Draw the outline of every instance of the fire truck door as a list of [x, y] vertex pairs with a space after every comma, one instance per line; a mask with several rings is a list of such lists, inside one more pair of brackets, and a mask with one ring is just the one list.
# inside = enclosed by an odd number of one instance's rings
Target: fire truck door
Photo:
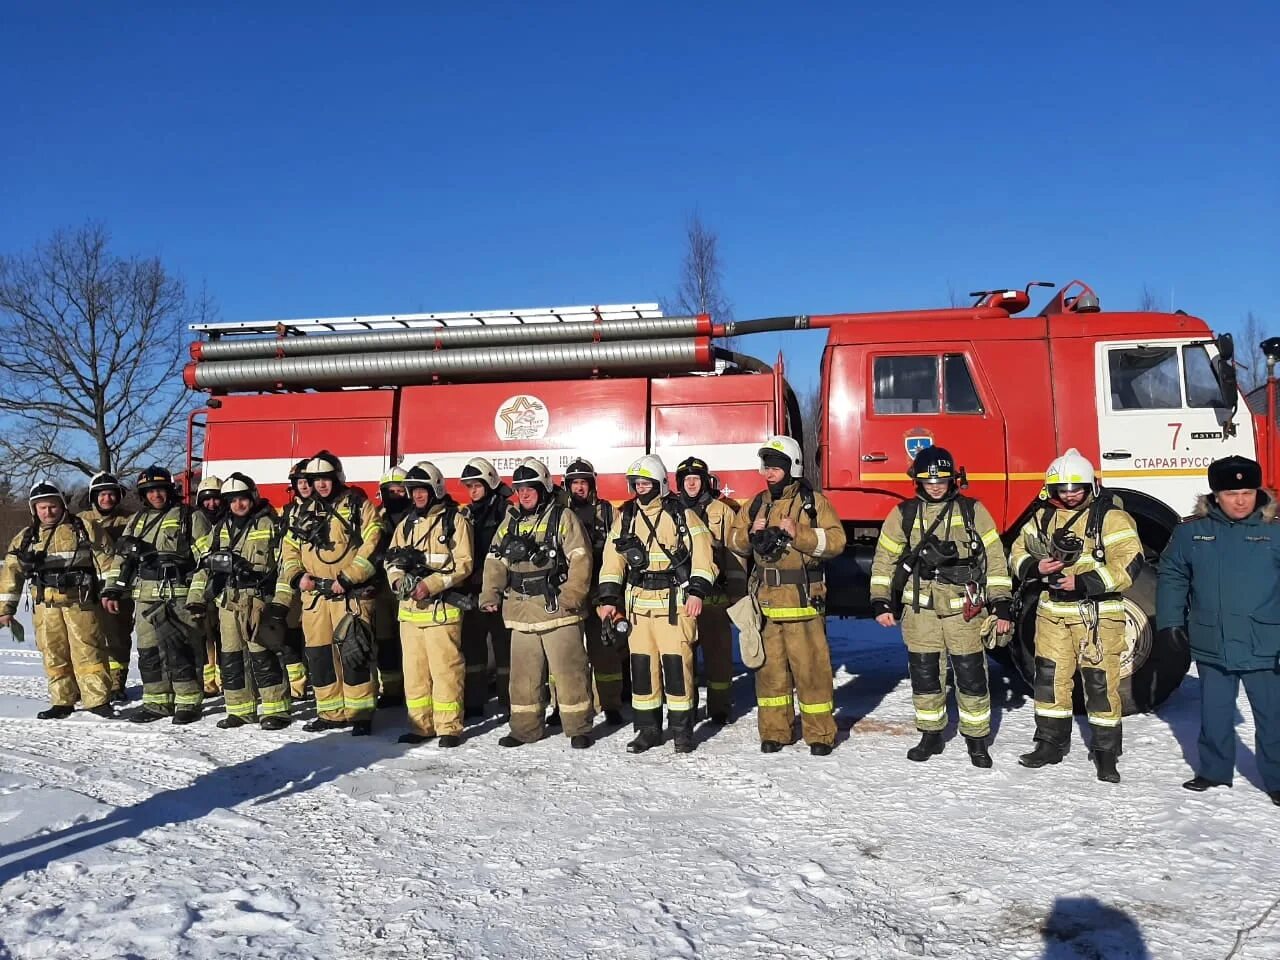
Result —
[[905, 474], [918, 451], [930, 445], [945, 446], [970, 478], [967, 494], [981, 500], [995, 517], [1004, 516], [1008, 479], [1004, 420], [991, 389], [978, 366], [968, 344], [959, 342], [866, 347], [863, 369], [866, 381], [865, 414], [861, 429], [859, 465], [861, 486], [889, 490], [905, 497], [913, 495], [914, 484]]
[[1243, 399], [1234, 420], [1240, 428], [1234, 437], [1225, 426], [1231, 411], [1223, 406], [1220, 388], [1211, 363], [1216, 351], [1212, 344], [1181, 339], [1137, 342], [1099, 342], [1096, 348], [1100, 466], [1103, 483], [1112, 487], [1133, 489], [1162, 501], [1182, 516], [1192, 512], [1197, 495], [1206, 491], [1206, 468], [1213, 460], [1233, 454], [1254, 457], [1256, 453], [1249, 417]]

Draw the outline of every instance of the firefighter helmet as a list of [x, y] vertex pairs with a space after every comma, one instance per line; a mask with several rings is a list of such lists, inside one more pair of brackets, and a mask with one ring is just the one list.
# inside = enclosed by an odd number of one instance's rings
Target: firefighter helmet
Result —
[[135, 488], [140, 495], [145, 493], [152, 489], [165, 488], [171, 493], [177, 492], [171, 472], [167, 469], [158, 465], [152, 465], [140, 472]]
[[344, 483], [344, 475], [341, 461], [337, 456], [326, 450], [322, 450], [307, 461], [302, 471], [302, 476], [309, 480], [323, 479], [324, 478], [331, 479], [336, 483]]
[[1093, 465], [1074, 448], [1070, 448], [1050, 464], [1046, 472], [1045, 481], [1045, 488], [1050, 498], [1056, 499], [1060, 493], [1076, 491], [1084, 489], [1093, 490], [1095, 486], [1095, 474]]
[[208, 475], [203, 477], [197, 487], [196, 494], [197, 501], [204, 499], [207, 496], [220, 496], [223, 483], [221, 479], [213, 475]]
[[112, 474], [102, 470], [92, 476], [89, 483], [88, 493], [91, 501], [96, 503], [98, 493], [113, 489], [122, 500], [124, 496], [124, 488], [120, 481]]
[[930, 480], [956, 480], [958, 473], [952, 454], [944, 448], [936, 446], [929, 446], [917, 453], [907, 472], [909, 477], [919, 482]]
[[445, 481], [442, 473], [432, 462], [423, 460], [415, 464], [406, 472], [404, 484], [409, 491], [421, 487], [429, 488], [435, 501], [445, 497]]
[[666, 497], [670, 491], [670, 485], [668, 471], [660, 457], [655, 454], [646, 454], [635, 461], [627, 468], [626, 477], [629, 491], [635, 495], [635, 480], [640, 479], [646, 479], [655, 483], [659, 496]]
[[303, 477], [308, 460], [305, 458], [296, 462], [289, 470], [288, 477], [291, 485], [294, 485], [297, 480]]
[[56, 499], [66, 508], [67, 502], [61, 490], [51, 482], [46, 480], [35, 483], [31, 488], [29, 494], [29, 508], [34, 517], [37, 502], [46, 499]]
[[546, 464], [534, 457], [527, 457], [520, 462], [512, 473], [512, 484], [517, 490], [524, 486], [540, 486], [546, 494], [551, 494], [554, 488], [553, 480]]
[[709, 468], [706, 462], [700, 458], [691, 456], [686, 458], [677, 465], [676, 472], [677, 485], [683, 488], [683, 480], [690, 475], [696, 475], [702, 478], [704, 485], [704, 489], [709, 489], [712, 483]]
[[220, 493], [225, 501], [237, 496], [247, 496], [254, 500], [258, 500], [258, 491], [255, 481], [243, 473], [238, 471], [233, 473], [221, 484]]
[[460, 477], [461, 482], [481, 482], [491, 491], [496, 490], [503, 485], [495, 467], [489, 460], [483, 457], [475, 457], [468, 460], [461, 472]]
[[761, 473], [768, 466], [774, 466], [788, 471], [791, 478], [799, 478], [803, 476], [803, 456], [800, 445], [794, 438], [782, 435], [775, 435], [759, 448], [758, 455], [761, 460]]
[[579, 457], [570, 462], [564, 471], [563, 480], [566, 486], [574, 479], [586, 479], [594, 490], [597, 478], [597, 474], [593, 464], [589, 460]]
[[403, 485], [407, 474], [406, 469], [399, 465], [392, 465], [381, 477], [379, 483], [380, 488], [395, 484]]

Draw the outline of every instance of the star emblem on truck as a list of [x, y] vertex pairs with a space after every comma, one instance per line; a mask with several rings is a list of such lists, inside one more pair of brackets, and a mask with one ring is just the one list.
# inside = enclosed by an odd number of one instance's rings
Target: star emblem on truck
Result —
[[545, 435], [549, 424], [548, 412], [545, 404], [536, 397], [521, 394], [510, 398], [499, 408], [495, 423], [499, 437], [504, 440], [531, 439], [539, 438]]

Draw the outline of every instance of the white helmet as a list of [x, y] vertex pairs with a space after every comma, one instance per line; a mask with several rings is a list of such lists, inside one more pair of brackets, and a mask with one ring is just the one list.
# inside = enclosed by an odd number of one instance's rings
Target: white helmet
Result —
[[234, 472], [221, 484], [220, 491], [221, 495], [225, 500], [236, 496], [245, 495], [257, 500], [258, 492], [255, 482], [248, 476], [239, 472]]
[[539, 485], [548, 494], [553, 493], [554, 485], [550, 472], [545, 463], [535, 457], [527, 457], [520, 462], [512, 473], [512, 485], [518, 488], [522, 485]]
[[775, 458], [781, 456], [787, 460], [787, 465], [783, 468], [789, 470], [789, 475], [793, 478], [799, 478], [803, 476], [803, 457], [800, 445], [794, 438], [782, 435], [774, 435], [756, 452], [763, 462], [759, 472], [763, 473], [766, 457]]
[[460, 476], [460, 480], [464, 482], [478, 481], [484, 484], [491, 491], [496, 490], [502, 485], [499, 475], [493, 464], [487, 459], [483, 457], [474, 457], [466, 462]]
[[399, 465], [393, 465], [380, 477], [379, 486], [382, 487], [393, 484], [404, 484], [407, 473], [406, 469]]
[[1046, 471], [1045, 486], [1051, 496], [1061, 492], [1087, 488], [1092, 490], [1095, 486], [1095, 473], [1093, 465], [1074, 448], [1070, 448], [1066, 452], [1051, 463]]
[[197, 500], [202, 499], [205, 494], [210, 494], [219, 495], [223, 484], [222, 480], [216, 476], [212, 475], [203, 476], [197, 488], [196, 495]]
[[669, 496], [670, 486], [668, 471], [660, 457], [655, 454], [646, 454], [635, 461], [627, 468], [626, 475], [629, 490], [632, 494], [636, 493], [634, 480], [639, 479], [647, 479], [653, 481], [657, 486], [658, 495], [662, 497]]
[[407, 490], [411, 490], [417, 487], [426, 487], [430, 489], [435, 500], [442, 500], [445, 495], [445, 481], [442, 473], [432, 462], [423, 460], [415, 464], [407, 471], [403, 482]]
[[328, 478], [339, 484], [346, 482], [341, 461], [337, 456], [326, 450], [322, 450], [306, 462], [302, 470], [302, 475], [309, 480]]

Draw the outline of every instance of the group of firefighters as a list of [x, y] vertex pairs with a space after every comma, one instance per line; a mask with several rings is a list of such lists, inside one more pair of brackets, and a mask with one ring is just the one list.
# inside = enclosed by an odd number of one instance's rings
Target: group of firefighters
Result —
[[[835, 740], [832, 666], [825, 630], [824, 562], [845, 550], [845, 531], [830, 502], [804, 480], [799, 444], [776, 435], [758, 450], [765, 489], [740, 509], [721, 496], [708, 463], [694, 456], [677, 465], [675, 491], [660, 457], [643, 455], [625, 473], [631, 498], [617, 508], [597, 496], [595, 470], [585, 458], [569, 464], [558, 487], [544, 462], [525, 458], [505, 483], [489, 460], [474, 457], [460, 473], [468, 503], [455, 503], [437, 466], [425, 461], [382, 477], [378, 505], [345, 480], [340, 460], [325, 450], [293, 467], [291, 500], [278, 515], [245, 474], [203, 479], [188, 509], [167, 470], [151, 466], [137, 478], [138, 512], [122, 512], [123, 486], [107, 473], [91, 479], [88, 509], [76, 516], [57, 487], [42, 482], [30, 491], [32, 523], [13, 538], [0, 575], [0, 626], [10, 625], [27, 582], [53, 704], [38, 717], [62, 719], [79, 703], [107, 718], [125, 695], [132, 632], [136, 629], [143, 702], [126, 716], [134, 722], [199, 720], [204, 698], [221, 688], [227, 712], [217, 726], [281, 729], [309, 685], [316, 713], [303, 729], [369, 735], [377, 707], [404, 706], [408, 728], [400, 742], [459, 746], [469, 720], [485, 718], [492, 685], [510, 724], [503, 747], [533, 744], [558, 724], [574, 748], [591, 747], [594, 717], [618, 727], [628, 692], [635, 735], [626, 750], [639, 754], [664, 742], [663, 709], [675, 752], [693, 752], [699, 697], [696, 652], [701, 649], [709, 723], [732, 720], [732, 622], [739, 626], [742, 660], [754, 670], [760, 749], [771, 754], [794, 742], [796, 708], [811, 754], [829, 755]], [[870, 579], [872, 610], [881, 626], [902, 626], [919, 738], [907, 757], [923, 763], [944, 749], [948, 670], [953, 671], [960, 731], [974, 767], [990, 767], [991, 702], [985, 652], [1008, 642], [1013, 628], [1015, 583], [1039, 587], [1035, 641], [1035, 744], [1018, 762], [1031, 769], [1061, 762], [1070, 744], [1074, 679], [1080, 674], [1097, 779], [1116, 783], [1121, 745], [1120, 660], [1125, 649], [1123, 596], [1142, 564], [1143, 550], [1133, 518], [1096, 481], [1091, 463], [1072, 448], [1048, 466], [1042, 498], [1007, 551], [989, 511], [963, 493], [964, 472], [947, 450], [931, 445], [918, 453], [910, 469], [918, 494], [893, 509], [880, 531]]]

